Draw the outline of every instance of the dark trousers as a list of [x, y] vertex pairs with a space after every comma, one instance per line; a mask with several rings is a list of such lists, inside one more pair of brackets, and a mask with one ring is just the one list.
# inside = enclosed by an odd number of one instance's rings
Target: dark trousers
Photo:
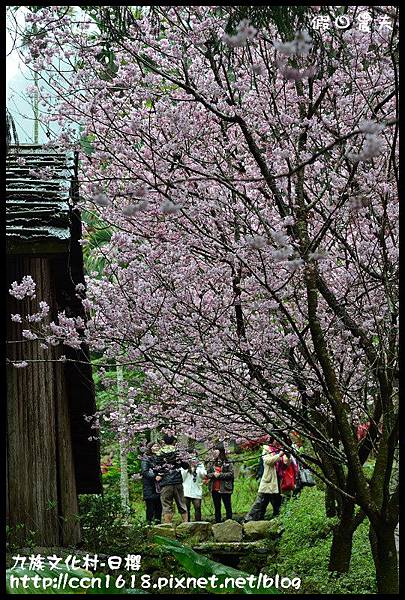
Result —
[[148, 523], [152, 523], [154, 521], [160, 523], [162, 514], [162, 506], [161, 502], [160, 497], [155, 498], [145, 499], [146, 509], [146, 519]]
[[273, 518], [279, 514], [282, 500], [281, 494], [277, 493], [271, 494], [263, 493], [259, 493], [251, 509], [245, 518], [245, 521], [254, 521], [263, 520], [265, 516], [267, 507], [271, 502], [273, 510]]
[[222, 519], [221, 516], [221, 499], [223, 503], [226, 511], [226, 519], [232, 519], [233, 513], [232, 515], [231, 497], [231, 493], [221, 493], [216, 491], [212, 491], [212, 496], [215, 512], [215, 522], [220, 523]]
[[186, 506], [187, 506], [188, 521], [190, 522], [191, 520], [191, 505], [194, 505], [195, 521], [200, 521], [202, 520], [201, 511], [201, 504], [202, 500], [199, 498], [195, 498], [185, 497]]

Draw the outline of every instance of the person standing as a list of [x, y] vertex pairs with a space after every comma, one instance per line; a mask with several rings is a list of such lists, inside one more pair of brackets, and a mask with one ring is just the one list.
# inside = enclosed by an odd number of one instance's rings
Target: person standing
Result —
[[141, 460], [141, 471], [143, 486], [143, 496], [146, 506], [146, 520], [150, 525], [154, 522], [161, 523], [162, 507], [160, 496], [159, 487], [154, 470], [157, 458], [156, 456], [160, 449], [159, 444], [153, 442], [149, 442], [146, 447], [145, 452]]
[[245, 517], [244, 522], [252, 521], [263, 520], [269, 503], [272, 503], [273, 513], [273, 518], [279, 514], [282, 499], [281, 496], [278, 476], [276, 468], [277, 462], [283, 460], [285, 453], [281, 450], [277, 449], [272, 439], [269, 445], [263, 445], [262, 454], [264, 469], [262, 477], [260, 482], [256, 499], [251, 509]]
[[188, 469], [181, 469], [183, 481], [183, 488], [188, 516], [188, 521], [191, 521], [191, 504], [194, 507], [195, 521], [202, 521], [201, 511], [201, 507], [203, 491], [202, 486], [204, 478], [207, 474], [205, 467], [197, 458], [191, 460], [190, 465]]
[[[296, 468], [296, 472], [295, 487], [293, 492], [293, 496], [298, 496], [301, 492], [302, 488], [301, 471], [302, 467], [298, 459], [291, 456], [292, 461], [295, 463]], [[297, 457], [303, 452], [303, 446], [302, 441], [298, 433], [294, 431], [290, 432], [290, 437], [292, 449]]]
[[232, 463], [228, 458], [225, 451], [224, 445], [221, 443], [214, 448], [214, 460], [208, 469], [207, 477], [209, 481], [209, 489], [212, 496], [215, 512], [215, 522], [218, 523], [222, 521], [221, 508], [221, 503], [224, 504], [227, 519], [232, 519], [233, 514], [232, 509], [231, 499], [234, 487], [234, 472]]
[[161, 448], [157, 458], [157, 464], [155, 468], [155, 473], [157, 473], [156, 480], [159, 483], [161, 492], [162, 513], [164, 523], [171, 523], [173, 518], [173, 504], [175, 503], [183, 521], [187, 522], [188, 518], [186, 505], [184, 496], [182, 475], [180, 469], [183, 468], [187, 469], [190, 465], [179, 458], [176, 448], [176, 438], [166, 433], [163, 438], [164, 446]]
[[282, 460], [286, 462], [286, 467], [283, 472], [282, 478], [283, 479], [279, 480], [280, 486], [280, 490], [284, 496], [284, 497], [289, 498], [293, 496], [297, 486], [298, 478], [298, 465], [296, 459], [291, 455], [289, 461], [285, 455]]

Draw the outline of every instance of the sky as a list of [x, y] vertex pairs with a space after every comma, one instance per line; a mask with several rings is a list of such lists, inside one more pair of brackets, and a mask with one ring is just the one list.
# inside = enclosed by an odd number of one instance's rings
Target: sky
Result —
[[[20, 63], [17, 51], [12, 51], [13, 45], [13, 40], [8, 30], [6, 30], [6, 81], [7, 93], [9, 89], [9, 84], [12, 79], [17, 75]], [[24, 25], [24, 18], [25, 8], [22, 6], [16, 14], [16, 17], [19, 25], [22, 26]], [[7, 14], [7, 25], [10, 21]]]
[[[6, 23], [6, 90], [7, 106], [13, 118], [16, 125], [19, 141], [22, 143], [33, 143], [33, 133], [34, 125], [32, 100], [28, 97], [26, 90], [27, 86], [32, 84], [32, 78], [29, 70], [19, 58], [19, 52], [13, 47], [19, 45], [19, 39], [14, 45], [14, 41], [8, 30], [14, 28], [14, 21], [7, 12]], [[20, 30], [25, 29], [25, 15], [27, 11], [27, 7], [21, 6], [14, 14]], [[45, 131], [40, 122], [39, 127], [39, 143], [46, 143], [50, 139], [45, 135]], [[52, 130], [55, 134], [59, 129], [58, 125], [54, 122], [52, 125]], [[81, 11], [80, 7], [75, 7], [76, 13], [80, 15]], [[46, 90], [46, 82], [42, 81], [41, 84]]]
[[[13, 48], [13, 39], [8, 30], [9, 26], [13, 23], [10, 19], [7, 12], [6, 44], [6, 90], [7, 106], [13, 118], [16, 125], [19, 141], [23, 143], [28, 143], [33, 141], [33, 115], [32, 104], [25, 92], [25, 89], [30, 82], [30, 78], [28, 70], [21, 61], [17, 50]], [[16, 19], [20, 28], [24, 28], [25, 20], [24, 15], [26, 11], [25, 7], [20, 7], [15, 14]], [[45, 142], [46, 139], [40, 127], [39, 138], [39, 142]], [[18, 38], [15, 45], [19, 44]]]

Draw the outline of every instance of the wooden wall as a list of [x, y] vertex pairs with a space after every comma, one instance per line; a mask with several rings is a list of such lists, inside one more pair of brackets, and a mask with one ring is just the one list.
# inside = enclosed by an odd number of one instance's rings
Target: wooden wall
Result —
[[61, 353], [59, 349], [42, 350], [37, 342], [25, 341], [20, 334], [24, 326], [10, 321], [10, 313], [36, 312], [38, 301], [44, 300], [56, 309], [51, 264], [52, 257], [8, 257], [7, 279], [10, 287], [11, 282], [21, 280], [24, 275], [31, 275], [37, 285], [36, 300], [17, 301], [8, 295], [7, 336], [7, 357], [13, 361], [26, 360], [39, 361], [21, 369], [7, 366], [7, 520], [12, 528], [23, 523], [27, 529], [36, 532], [35, 542], [40, 545], [70, 545], [80, 540], [80, 530], [76, 517], [78, 512], [68, 404], [63, 363], [53, 362]]

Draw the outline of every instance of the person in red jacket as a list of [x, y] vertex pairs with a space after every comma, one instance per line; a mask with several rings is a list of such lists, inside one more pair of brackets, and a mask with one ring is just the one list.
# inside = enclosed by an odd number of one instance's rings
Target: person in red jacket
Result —
[[223, 444], [221, 443], [214, 448], [214, 461], [209, 466], [207, 472], [207, 477], [209, 485], [209, 489], [212, 495], [215, 512], [215, 520], [217, 523], [221, 522], [221, 503], [223, 503], [226, 511], [226, 518], [231, 520], [233, 515], [232, 510], [231, 498], [234, 487], [234, 472], [232, 463], [228, 458]]

